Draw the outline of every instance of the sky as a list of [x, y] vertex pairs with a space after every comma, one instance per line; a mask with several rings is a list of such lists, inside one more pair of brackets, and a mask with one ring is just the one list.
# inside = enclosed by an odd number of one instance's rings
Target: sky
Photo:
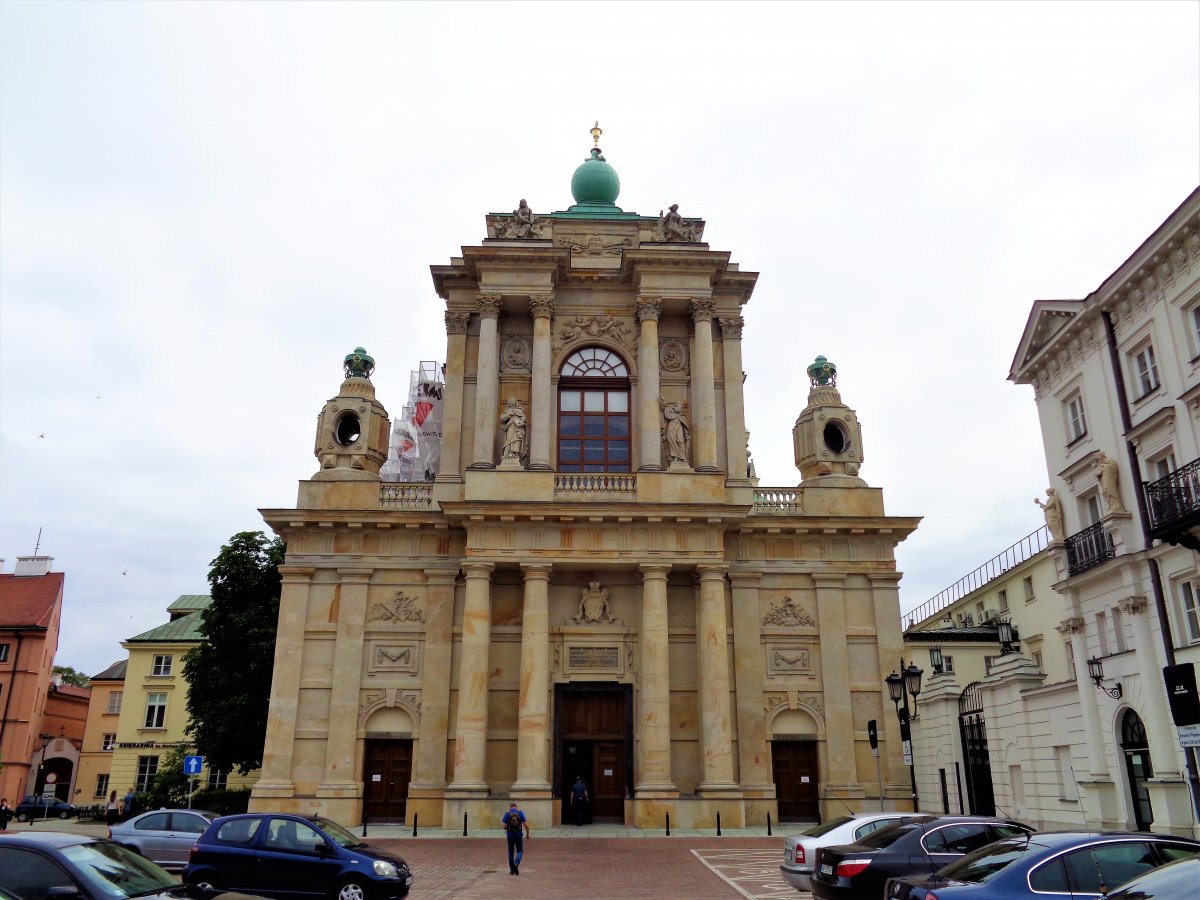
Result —
[[743, 350], [751, 448], [762, 487], [796, 485], [790, 430], [807, 399], [806, 365], [819, 353], [838, 364], [840, 393], [863, 425], [864, 480], [883, 489], [887, 513], [924, 519], [897, 551], [903, 610], [917, 606], [1043, 524], [1033, 500], [1049, 483], [1032, 390], [1005, 380], [1033, 300], [1085, 297], [1200, 183], [1200, 2], [747, 3], [40, 3], [0, 2], [0, 550], [5, 572], [37, 546], [67, 575], [58, 662], [93, 675], [124, 655], [119, 642], [166, 621], [165, 608], [180, 594], [207, 592], [208, 565], [233, 533], [264, 528], [258, 509], [295, 506], [297, 482], [312, 475], [315, 417], [341, 383], [341, 357], [360, 344], [375, 357], [377, 397], [397, 415], [418, 362], [445, 359], [443, 310], [428, 271], [485, 237], [485, 213], [513, 210], [524, 197], [537, 214], [567, 208], [572, 171], [588, 154], [593, 121], [622, 184], [618, 206], [647, 215], [678, 202], [682, 215], [706, 219], [705, 241], [761, 277], [746, 311]]

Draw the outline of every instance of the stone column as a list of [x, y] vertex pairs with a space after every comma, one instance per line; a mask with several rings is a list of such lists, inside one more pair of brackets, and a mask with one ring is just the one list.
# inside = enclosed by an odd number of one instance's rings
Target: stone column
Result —
[[635, 766], [637, 778], [636, 791], [639, 796], [660, 796], [665, 792], [678, 792], [671, 776], [669, 694], [670, 690], [667, 579], [670, 565], [641, 565], [643, 588], [640, 645], [640, 660], [637, 756]]
[[759, 584], [762, 576], [760, 572], [731, 572], [734, 640], [734, 682], [735, 686], [740, 784], [744, 791], [753, 791], [760, 796], [775, 796], [770, 750], [768, 746], [763, 701], [762, 683], [765, 666], [760, 634]]
[[254, 788], [255, 796], [291, 797], [295, 791], [292, 777], [294, 745], [309, 591], [313, 567], [279, 566], [282, 582], [267, 730], [261, 776]]
[[498, 322], [502, 299], [501, 295], [490, 295], [480, 294], [479, 299], [480, 331], [478, 349], [474, 445], [472, 468], [495, 468], [494, 452], [498, 413], [499, 367]]
[[717, 456], [712, 322], [715, 312], [715, 302], [710, 299], [693, 299], [690, 304], [695, 331], [691, 374], [696, 407], [693, 411], [692, 432], [692, 452], [695, 472], [718, 472]]
[[1146, 597], [1134, 596], [1121, 601], [1119, 607], [1132, 623], [1138, 670], [1146, 678], [1147, 688], [1138, 710], [1148, 732], [1148, 739], [1154, 771], [1161, 778], [1179, 769], [1175, 758], [1179, 741], [1170, 726], [1172, 719], [1165, 693], [1159, 681], [1162, 666], [1155, 651], [1158, 643], [1152, 639]]
[[699, 604], [697, 624], [698, 667], [703, 779], [696, 791], [702, 796], [740, 794], [734, 778], [729, 688], [730, 683], [724, 584], [726, 565], [698, 565], [697, 569], [700, 577]]
[[441, 444], [441, 459], [437, 481], [461, 482], [461, 441], [463, 400], [466, 354], [466, 335], [471, 313], [458, 311], [446, 311], [445, 318], [447, 337], [447, 357], [445, 371], [445, 392], [443, 398], [443, 434]]
[[826, 784], [841, 789], [858, 782], [855, 754], [850, 684], [851, 671], [846, 638], [846, 621], [844, 605], [844, 575], [814, 575], [818, 607], [822, 687], [824, 693], [827, 763]]
[[534, 796], [549, 797], [549, 730], [550, 720], [548, 711], [549, 671], [548, 583], [552, 566], [536, 564], [522, 565], [525, 582], [522, 628], [520, 684], [518, 722], [517, 775], [512, 791], [526, 797]]
[[1058, 631], [1070, 634], [1077, 690], [1083, 715], [1090, 773], [1094, 777], [1108, 779], [1110, 775], [1104, 740], [1100, 727], [1097, 700], [1097, 689], [1088, 677], [1087, 662], [1088, 656], [1085, 635], [1085, 623], [1082, 618], [1075, 617], [1064, 620], [1058, 627]]
[[740, 480], [748, 477], [748, 466], [745, 427], [741, 341], [744, 319], [739, 316], [719, 318], [722, 333], [727, 477]]
[[445, 786], [451, 671], [453, 616], [457, 570], [427, 570], [429, 586], [424, 612], [425, 628], [421, 660], [422, 691], [417, 750], [410, 790], [410, 798], [418, 791], [427, 796], [442, 797]]
[[347, 567], [337, 569], [340, 580], [336, 638], [333, 660], [333, 671], [336, 675], [331, 682], [325, 765], [322, 781], [316, 791], [317, 797], [355, 797], [361, 794], [361, 784], [356, 774], [358, 752], [359, 708], [365, 619], [372, 569], [364, 567]]
[[554, 417], [551, 384], [551, 323], [555, 307], [553, 293], [533, 295], [530, 301], [530, 311], [533, 319], [532, 382], [532, 424], [529, 448], [529, 470], [548, 470], [553, 468], [550, 458], [551, 434]]
[[637, 301], [637, 315], [640, 326], [638, 346], [638, 379], [639, 471], [656, 471], [662, 469], [659, 361], [658, 321], [661, 314], [661, 299], [638, 296]]
[[453, 780], [447, 791], [458, 796], [486, 796], [488, 787], [484, 778], [487, 732], [490, 630], [491, 622], [490, 593], [490, 574], [494, 567], [491, 563], [470, 562], [463, 566], [466, 579], [466, 592], [460, 651], [455, 749]]

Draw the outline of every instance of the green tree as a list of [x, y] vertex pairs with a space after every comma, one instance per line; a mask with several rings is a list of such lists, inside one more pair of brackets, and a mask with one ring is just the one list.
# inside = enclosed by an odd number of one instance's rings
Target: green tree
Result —
[[184, 757], [189, 753], [186, 747], [176, 747], [160, 757], [156, 776], [145, 796], [142, 806], [147, 809], [160, 808], [179, 808], [188, 806], [188, 779], [183, 770]]
[[62, 682], [66, 684], [82, 688], [86, 688], [90, 686], [90, 679], [84, 674], [69, 666], [63, 666], [55, 665], [52, 670], [53, 675], [60, 676]]
[[240, 771], [243, 775], [261, 766], [266, 730], [281, 584], [278, 567], [284, 561], [285, 545], [281, 539], [269, 539], [261, 532], [244, 532], [234, 535], [212, 562], [209, 576], [211, 603], [201, 614], [200, 632], [205, 639], [184, 657], [184, 675], [189, 685], [187, 705], [189, 719], [187, 730], [209, 771]]

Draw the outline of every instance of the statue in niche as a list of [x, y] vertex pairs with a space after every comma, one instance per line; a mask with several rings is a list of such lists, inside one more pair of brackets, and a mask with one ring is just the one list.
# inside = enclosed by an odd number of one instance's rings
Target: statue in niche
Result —
[[669, 466], [678, 462], [687, 467], [690, 457], [690, 427], [679, 403], [675, 401], [668, 402], [660, 396], [660, 404], [664, 421], [662, 436], [667, 445], [667, 458]]
[[1064, 518], [1062, 505], [1057, 496], [1056, 489], [1048, 488], [1046, 492], [1046, 501], [1044, 502], [1037, 498], [1034, 499], [1035, 504], [1042, 508], [1045, 518], [1047, 527], [1054, 542], [1061, 542], [1065, 540]]
[[1107, 510], [1111, 513], [1126, 513], [1120, 494], [1119, 485], [1119, 464], [1101, 450], [1094, 462], [1101, 493]]
[[578, 624], [592, 623], [599, 624], [616, 624], [611, 615], [608, 600], [609, 589], [602, 588], [597, 580], [592, 579], [587, 588], [581, 590], [579, 613], [573, 620]]
[[519, 460], [526, 454], [527, 428], [527, 421], [525, 415], [516, 398], [509, 398], [506, 408], [500, 419], [500, 424], [504, 434], [504, 442], [502, 450], [502, 460]]
[[678, 204], [671, 204], [666, 213], [661, 212], [658, 227], [660, 240], [664, 242], [683, 242], [690, 243], [696, 241], [695, 230], [685, 222], [678, 212]]

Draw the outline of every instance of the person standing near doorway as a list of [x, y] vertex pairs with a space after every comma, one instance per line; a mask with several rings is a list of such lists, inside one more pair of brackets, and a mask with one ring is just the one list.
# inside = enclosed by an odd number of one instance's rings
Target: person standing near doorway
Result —
[[530, 830], [525, 814], [519, 808], [515, 801], [510, 803], [510, 808], [502, 819], [502, 826], [506, 834], [510, 871], [510, 875], [519, 875], [519, 868], [523, 855], [523, 841], [530, 836]]
[[578, 775], [571, 789], [570, 801], [574, 814], [575, 823], [577, 827], [583, 825], [584, 813], [584, 807], [589, 798], [586, 785], [581, 776]]

